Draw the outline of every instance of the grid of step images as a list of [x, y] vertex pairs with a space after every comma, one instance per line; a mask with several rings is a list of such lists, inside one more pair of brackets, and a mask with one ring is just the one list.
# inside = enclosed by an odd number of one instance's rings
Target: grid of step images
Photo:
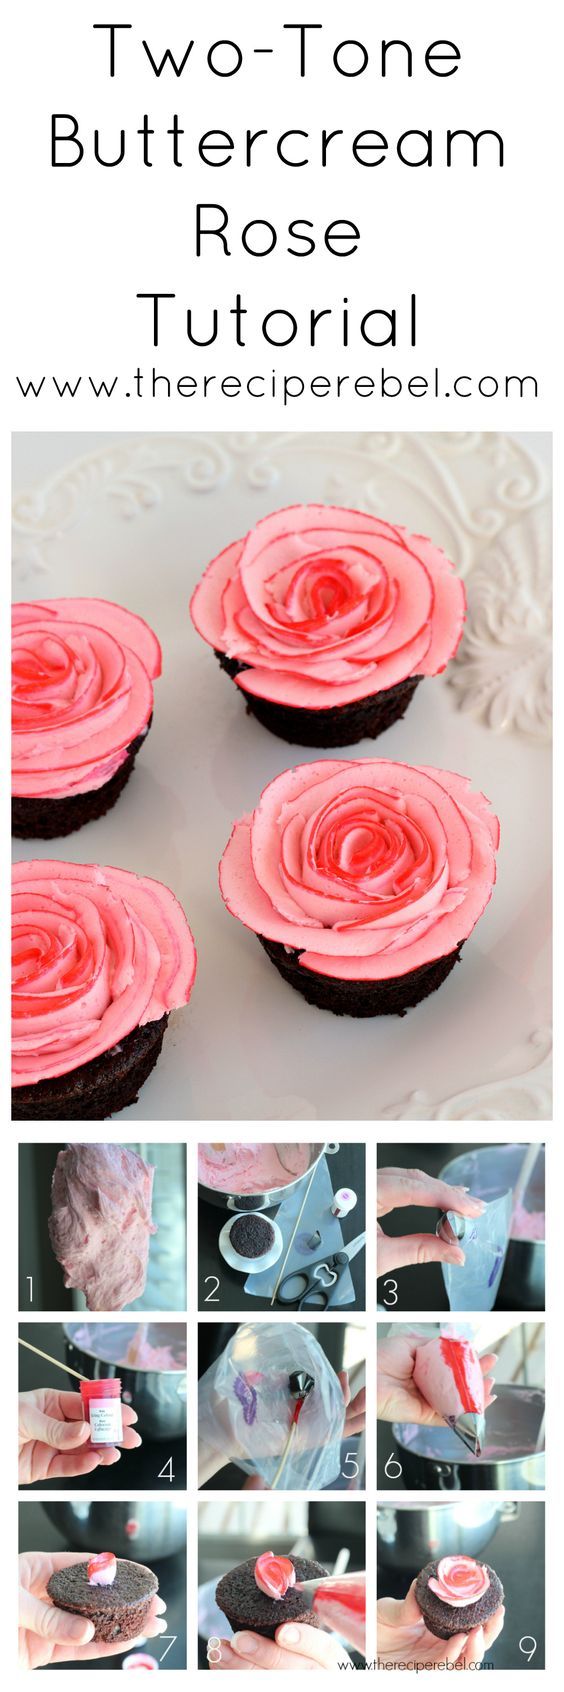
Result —
[[261, 1139], [243, 1143], [222, 1125], [217, 1142], [170, 1140], [162, 1123], [151, 1142], [131, 1141], [107, 1123], [64, 1142], [56, 1125], [38, 1134], [31, 1123], [19, 1146], [19, 1524], [25, 1666], [32, 1669], [253, 1671], [476, 1667], [528, 1670], [544, 1667], [545, 1355], [545, 1152], [543, 1142], [470, 1123], [455, 1141], [449, 1128], [430, 1124], [426, 1137], [394, 1139], [391, 1123], [367, 1134], [339, 1123], [339, 1140], [313, 1142], [261, 1124]]

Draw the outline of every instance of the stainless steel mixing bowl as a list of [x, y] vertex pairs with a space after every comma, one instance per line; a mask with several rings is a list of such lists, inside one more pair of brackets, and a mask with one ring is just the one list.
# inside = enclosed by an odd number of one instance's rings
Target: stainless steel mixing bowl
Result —
[[311, 1174], [312, 1170], [319, 1162], [325, 1153], [330, 1155], [339, 1149], [335, 1142], [309, 1144], [306, 1148], [309, 1154], [307, 1167], [302, 1174], [281, 1187], [251, 1194], [233, 1194], [215, 1189], [202, 1182], [198, 1182], [198, 1197], [221, 1209], [232, 1211], [237, 1210], [248, 1210], [252, 1211], [267, 1210], [279, 1205], [288, 1195], [296, 1190]]
[[42, 1502], [45, 1513], [60, 1531], [66, 1548], [97, 1552], [111, 1548], [116, 1555], [143, 1562], [166, 1558], [182, 1547], [186, 1539], [186, 1513], [183, 1501], [177, 1498], [153, 1500], [104, 1501], [81, 1498], [77, 1495], [60, 1503], [49, 1499]]
[[545, 1396], [543, 1391], [518, 1385], [503, 1385], [496, 1382], [497, 1401], [487, 1410], [484, 1450], [480, 1457], [473, 1457], [452, 1429], [402, 1423], [393, 1423], [393, 1433], [402, 1467], [401, 1485], [408, 1489], [450, 1491], [475, 1490], [523, 1490], [543, 1488], [545, 1480], [544, 1427]]
[[521, 1506], [513, 1501], [496, 1502], [495, 1497], [461, 1499], [456, 1503], [444, 1500], [432, 1503], [389, 1505], [379, 1504], [377, 1510], [377, 1535], [378, 1561], [382, 1566], [404, 1571], [412, 1576], [433, 1559], [452, 1554], [478, 1555], [491, 1540], [500, 1521], [514, 1519], [519, 1513]]
[[[112, 1342], [116, 1334], [126, 1328], [133, 1334], [138, 1324], [91, 1324], [68, 1322], [63, 1324], [66, 1343], [66, 1356], [70, 1366], [91, 1379], [119, 1376], [122, 1383], [122, 1399], [133, 1404], [138, 1416], [138, 1429], [142, 1436], [158, 1440], [170, 1440], [186, 1433], [186, 1369], [164, 1370], [132, 1368], [116, 1359], [116, 1346], [112, 1357]], [[170, 1343], [173, 1332], [178, 1333], [178, 1324], [152, 1324], [151, 1331], [162, 1344]], [[96, 1346], [76, 1338], [84, 1331], [85, 1326], [96, 1330]], [[104, 1347], [104, 1334], [109, 1336], [108, 1345]]]

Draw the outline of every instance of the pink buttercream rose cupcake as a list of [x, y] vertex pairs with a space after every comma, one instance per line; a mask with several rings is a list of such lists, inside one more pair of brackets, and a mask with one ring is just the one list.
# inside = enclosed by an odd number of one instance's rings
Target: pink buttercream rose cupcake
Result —
[[141, 617], [111, 602], [94, 598], [61, 599], [15, 604], [12, 611], [12, 833], [18, 837], [52, 838], [65, 835], [107, 812], [114, 804], [131, 774], [137, 753], [150, 727], [153, 709], [153, 682], [161, 673], [161, 648], [155, 635]]
[[228, 910], [256, 934], [280, 973], [314, 1005], [357, 1016], [404, 1012], [437, 988], [450, 971], [489, 900], [494, 882], [499, 825], [482, 793], [473, 792], [467, 778], [451, 772], [381, 760], [327, 760], [288, 769], [267, 786], [255, 811], [237, 821], [220, 865], [220, 888]]
[[468, 1634], [472, 1629], [486, 1625], [503, 1606], [504, 1590], [498, 1575], [490, 1566], [464, 1555], [451, 1555], [431, 1562], [419, 1573], [415, 1586], [415, 1598], [428, 1630], [436, 1637], [447, 1640], [461, 1634]]
[[139, 1089], [158, 1059], [170, 1011], [189, 1002], [196, 969], [196, 952], [186, 917], [172, 892], [160, 882], [117, 868], [40, 860], [14, 865], [12, 881], [12, 1112], [14, 1119], [102, 1119], [136, 1101]]
[[325, 747], [350, 745], [367, 736], [375, 737], [403, 715], [421, 678], [439, 674], [457, 649], [465, 617], [465, 589], [442, 551], [429, 540], [371, 515], [337, 507], [309, 505], [290, 507], [260, 520], [244, 539], [233, 543], [210, 563], [190, 602], [193, 622], [245, 696], [248, 708], [265, 726], [292, 743]]

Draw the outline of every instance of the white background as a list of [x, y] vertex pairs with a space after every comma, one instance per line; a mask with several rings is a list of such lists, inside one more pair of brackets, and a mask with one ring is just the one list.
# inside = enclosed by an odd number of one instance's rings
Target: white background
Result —
[[[400, 373], [441, 363], [463, 370], [533, 370], [540, 381], [538, 402], [468, 401], [452, 415], [452, 403], [394, 402], [392, 407], [311, 405], [284, 422], [293, 427], [388, 427], [405, 428], [558, 428], [562, 369], [557, 235], [560, 223], [559, 134], [562, 56], [559, 8], [541, 0], [533, 8], [517, 0], [391, 0], [376, 7], [368, 0], [345, 6], [308, 0], [307, 19], [324, 21], [328, 44], [350, 33], [367, 39], [396, 35], [425, 42], [446, 35], [458, 41], [464, 55], [461, 71], [445, 83], [423, 76], [409, 84], [367, 76], [349, 84], [327, 72], [325, 80], [278, 88], [265, 80], [260, 97], [238, 77], [231, 84], [186, 78], [161, 85], [145, 70], [111, 85], [99, 74], [102, 54], [93, 52], [89, 23], [109, 20], [110, 10], [86, 0], [22, 0], [10, 17], [12, 47], [4, 50], [7, 116], [3, 154], [11, 169], [12, 199], [5, 257], [4, 459], [9, 428], [280, 428], [280, 413], [250, 405], [211, 412], [190, 400], [131, 410], [132, 402], [71, 402], [18, 400], [15, 372], [92, 370], [94, 376], [152, 358], [133, 301], [138, 287], [167, 286], [194, 306], [221, 291], [229, 304], [238, 285], [250, 304], [314, 298], [317, 304], [342, 291], [368, 306], [391, 303], [415, 287], [420, 301], [420, 344], [416, 357], [396, 351], [386, 359]], [[275, 186], [255, 172], [148, 172], [136, 167], [53, 173], [49, 167], [49, 115], [53, 109], [74, 110], [85, 126], [119, 121], [134, 129], [144, 110], [168, 118], [171, 110], [187, 113], [186, 129], [252, 124], [288, 128], [305, 111], [304, 127], [379, 127], [391, 136], [405, 127], [493, 126], [506, 136], [505, 170], [409, 171], [388, 163], [375, 173], [349, 170], [341, 186], [333, 173], [278, 173]], [[356, 215], [366, 233], [357, 261], [232, 260], [222, 273], [191, 262], [190, 207], [193, 198], [217, 199], [229, 175], [229, 204], [242, 221], [266, 204], [281, 223], [290, 215]], [[547, 1373], [548, 1412], [548, 1684], [559, 1668], [561, 1531], [559, 1450], [562, 1383], [557, 1245], [562, 1158], [559, 1127], [550, 1129]], [[191, 35], [206, 41], [222, 34], [266, 43], [278, 19], [298, 20], [301, 8], [251, 3], [188, 7], [180, 1], [137, 2], [121, 9], [158, 48]], [[185, 347], [178, 333], [163, 350], [163, 366], [173, 372], [216, 367], [218, 362]], [[12, 1592], [12, 1550], [16, 1536], [13, 1460], [6, 1457], [6, 1500], [12, 1517], [6, 1588]], [[3, 1083], [7, 1191], [15, 1194], [15, 1148]], [[3, 1226], [6, 1263], [16, 1262], [12, 1202]], [[4, 785], [4, 888], [8, 886], [7, 789]], [[335, 372], [349, 367], [338, 353], [318, 366]], [[7, 1027], [7, 971], [4, 960], [2, 1004]], [[11, 1310], [15, 1309], [14, 1275], [6, 1283]], [[4, 714], [4, 770], [9, 749]], [[11, 1425], [3, 1449], [13, 1450]]]
[[[22, 428], [76, 426], [122, 428], [279, 427], [282, 414], [267, 401], [126, 400], [134, 367], [153, 365], [146, 306], [135, 301], [137, 290], [157, 288], [178, 294], [155, 363], [172, 374], [240, 370], [241, 353], [189, 347], [184, 335], [183, 310], [190, 303], [199, 316], [212, 300], [229, 306], [240, 288], [252, 316], [279, 305], [322, 307], [347, 295], [352, 312], [405, 303], [413, 289], [419, 300], [419, 349], [385, 349], [383, 363], [401, 375], [428, 371], [537, 374], [541, 398], [507, 406], [503, 400], [389, 400], [382, 416], [374, 401], [342, 399], [334, 416], [327, 401], [301, 402], [285, 420], [294, 427], [499, 427], [550, 427], [556, 370], [545, 340], [557, 281], [548, 246], [556, 207], [550, 181], [550, 81], [555, 63], [553, 8], [544, 0], [533, 9], [521, 1], [391, 0], [376, 7], [367, 0], [348, 6], [314, 0], [307, 7], [221, 3], [197, 8], [166, 0], [157, 7], [143, 0], [118, 13], [135, 24], [118, 42], [117, 76], [107, 77], [107, 36], [91, 30], [91, 21], [108, 21], [108, 11], [89, 0], [60, 0], [54, 5], [24, 0], [14, 15], [15, 64], [10, 140], [17, 171], [10, 250], [17, 260], [9, 354], [12, 425]], [[446, 128], [495, 128], [505, 137], [505, 167], [500, 171], [485, 148], [480, 166], [404, 168], [392, 157], [373, 171], [355, 165], [337, 150], [334, 169], [274, 170], [265, 152], [251, 171], [233, 162], [216, 171], [197, 163], [190, 139], [219, 126], [238, 136], [247, 128], [343, 129], [347, 135], [377, 127], [392, 141], [406, 128], [434, 129], [438, 150]], [[259, 260], [241, 254], [193, 259], [193, 204], [198, 199], [229, 205], [235, 229], [257, 214], [285, 226], [291, 216], [352, 217], [362, 229], [361, 247], [354, 258], [289, 258], [280, 248]], [[44, 372], [63, 375], [123, 373], [119, 399], [99, 400], [20, 399], [14, 379]], [[250, 344], [247, 369], [282, 367], [326, 372], [369, 371], [383, 361], [367, 347], [347, 355], [322, 343], [307, 357]], [[134, 132], [147, 111], [156, 130], [165, 129], [176, 109], [184, 125], [188, 164], [141, 167]], [[50, 118], [53, 111], [73, 112], [88, 143], [89, 161], [73, 169], [50, 169]], [[204, 57], [213, 39], [238, 39], [246, 55], [243, 71], [229, 80], [209, 75]], [[333, 47], [349, 35], [364, 40], [371, 54], [370, 68], [358, 79], [339, 76], [331, 65]], [[301, 20], [324, 23], [311, 54], [315, 72], [302, 82], [296, 77], [297, 43], [280, 25]], [[437, 79], [423, 68], [424, 47], [441, 38], [455, 40], [463, 57], [455, 76]], [[169, 44], [179, 57], [191, 36], [196, 44], [183, 76], [154, 76], [139, 41], [144, 34], [158, 58]], [[384, 38], [402, 37], [414, 45], [414, 75], [409, 82], [392, 54], [385, 80], [379, 72], [379, 45]], [[114, 171], [92, 163], [92, 132], [97, 125], [108, 158], [124, 125], [132, 155]], [[273, 57], [252, 58], [253, 45], [276, 46]]]

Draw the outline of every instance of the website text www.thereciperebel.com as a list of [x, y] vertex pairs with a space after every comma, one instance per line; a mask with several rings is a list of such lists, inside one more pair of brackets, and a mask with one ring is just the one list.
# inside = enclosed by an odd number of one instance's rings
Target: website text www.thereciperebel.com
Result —
[[539, 399], [539, 384], [535, 374], [488, 372], [450, 374], [436, 366], [426, 373], [416, 371], [410, 376], [400, 375], [384, 365], [373, 373], [307, 374], [274, 368], [241, 375], [218, 371], [197, 375], [189, 374], [173, 375], [154, 365], [145, 369], [139, 366], [130, 376], [71, 373], [21, 373], [16, 376], [18, 397], [33, 402], [60, 400], [66, 402], [85, 398], [106, 401], [128, 399], [145, 403], [183, 399], [209, 402], [211, 408], [218, 402], [248, 400], [273, 402], [282, 408], [292, 407], [305, 400], [330, 401], [411, 399], [415, 402], [429, 401], [481, 399], [535, 400]]

